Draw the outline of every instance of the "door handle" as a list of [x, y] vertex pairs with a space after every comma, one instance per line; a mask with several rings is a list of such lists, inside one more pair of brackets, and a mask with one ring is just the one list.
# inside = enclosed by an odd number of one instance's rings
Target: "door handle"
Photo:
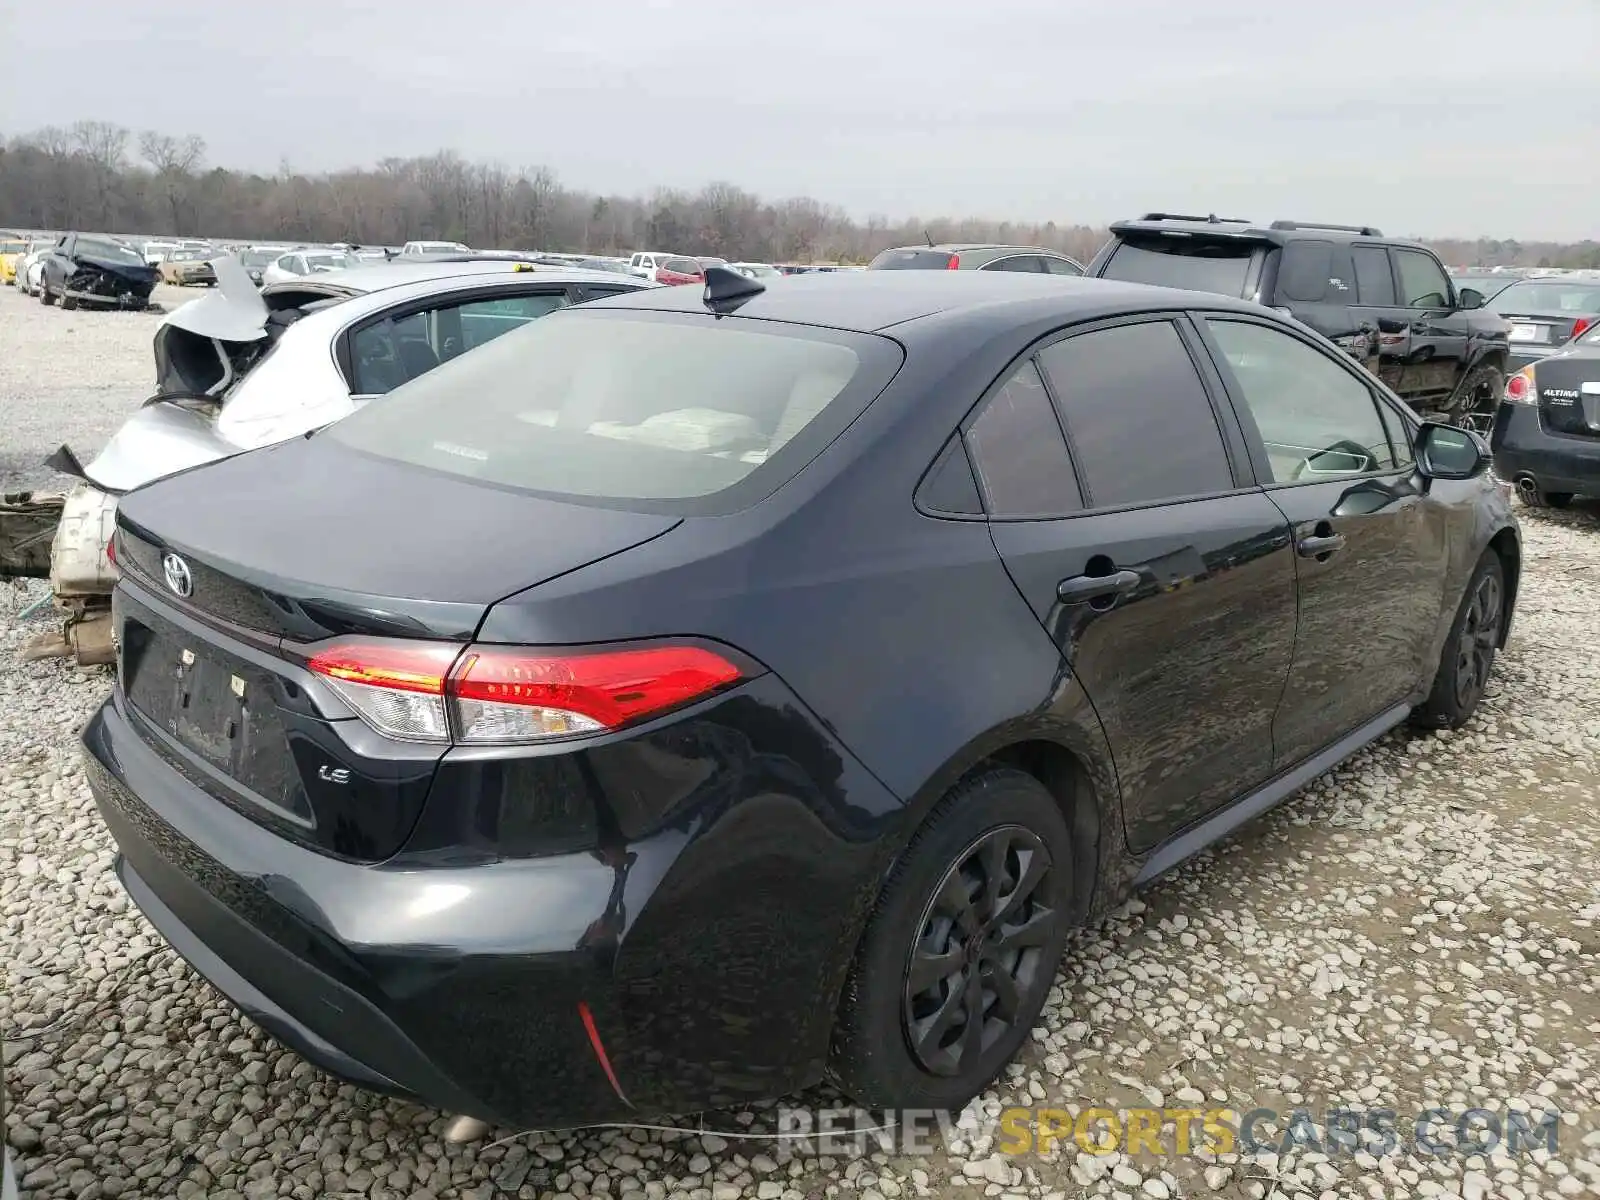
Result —
[[1139, 584], [1142, 576], [1137, 572], [1125, 569], [1101, 576], [1082, 575], [1062, 580], [1058, 585], [1058, 599], [1065, 603], [1080, 603], [1109, 598], [1115, 598], [1131, 593]]
[[1331, 554], [1343, 548], [1346, 543], [1345, 535], [1337, 533], [1325, 535], [1315, 535], [1302, 538], [1296, 543], [1297, 552], [1303, 557], [1318, 558]]

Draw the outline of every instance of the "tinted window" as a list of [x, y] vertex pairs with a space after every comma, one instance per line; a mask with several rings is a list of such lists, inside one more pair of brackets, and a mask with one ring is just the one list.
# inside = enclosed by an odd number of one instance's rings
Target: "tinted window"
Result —
[[1317, 240], [1292, 240], [1285, 244], [1281, 252], [1277, 282], [1277, 291], [1282, 298], [1296, 302], [1311, 303], [1321, 302], [1328, 295], [1334, 245], [1330, 242]]
[[1082, 475], [1088, 502], [1095, 506], [1111, 506], [1227, 491], [1234, 486], [1220, 431], [1198, 373], [1174, 325], [1160, 320], [1073, 336], [1043, 349], [1038, 357], [1062, 406], [1074, 456]]
[[1450, 289], [1447, 277], [1437, 262], [1429, 255], [1414, 251], [1396, 250], [1394, 254], [1401, 286], [1403, 304], [1408, 307], [1440, 308], [1449, 305]]
[[1396, 465], [1376, 401], [1365, 382], [1322, 352], [1282, 332], [1255, 324], [1212, 318], [1207, 322], [1221, 349], [1264, 444], [1274, 483], [1303, 482], [1391, 469]]
[[1081, 268], [1072, 262], [1062, 258], [1044, 257], [1044, 262], [1047, 273], [1061, 275], [1080, 276], [1084, 273]]
[[565, 496], [614, 501], [681, 501], [710, 495], [738, 485], [828, 411], [862, 371], [863, 355], [875, 365], [844, 407], [857, 411], [890, 377], [900, 358], [885, 338], [789, 328], [767, 322], [672, 320], [579, 308], [528, 324], [475, 352], [453, 359], [329, 428], [324, 436], [380, 456], [454, 475]]
[[661, 269], [671, 272], [691, 275], [700, 274], [703, 269], [697, 260], [683, 258], [669, 258], [662, 263]]
[[924, 508], [932, 512], [979, 515], [983, 514], [983, 506], [965, 447], [959, 433], [950, 439], [933, 465], [918, 492], [918, 499]]
[[1395, 295], [1388, 253], [1384, 248], [1376, 246], [1356, 246], [1352, 249], [1359, 301], [1363, 305], [1386, 306], [1395, 306]]
[[884, 250], [868, 263], [868, 270], [909, 269], [948, 269], [951, 255], [948, 251], [936, 250], [929, 248], [912, 247]]
[[984, 405], [967, 429], [966, 438], [989, 514], [996, 516], [1035, 516], [1067, 513], [1081, 508], [1081, 500], [1060, 426], [1035, 364], [1031, 360], [1018, 367]]
[[1101, 274], [1106, 278], [1217, 293], [1243, 298], [1250, 264], [1256, 248], [1247, 243], [1193, 239], [1164, 239], [1124, 241], [1115, 251]]
[[981, 270], [1035, 273], [1043, 273], [1043, 261], [1039, 256], [1027, 255], [1014, 255], [986, 264]]

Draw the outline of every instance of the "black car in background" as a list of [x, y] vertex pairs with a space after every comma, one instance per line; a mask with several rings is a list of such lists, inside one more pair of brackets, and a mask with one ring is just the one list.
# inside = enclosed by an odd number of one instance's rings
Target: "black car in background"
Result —
[[1546, 276], [1521, 280], [1499, 292], [1489, 303], [1488, 309], [1510, 321], [1510, 365], [1513, 371], [1539, 359], [1600, 323], [1600, 278]]
[[1338, 344], [1420, 413], [1486, 432], [1504, 386], [1509, 351], [1506, 321], [1481, 310], [1484, 296], [1470, 288], [1457, 289], [1436, 254], [1421, 245], [1385, 236], [1370, 226], [1329, 225], [1280, 220], [1263, 227], [1242, 219], [1150, 213], [1140, 219], [1112, 224], [1112, 236], [1086, 270], [1093, 277], [1203, 290], [1252, 300], [1284, 312]]
[[899, 247], [883, 250], [868, 263], [867, 270], [970, 270], [1079, 276], [1085, 272], [1083, 266], [1071, 257], [1047, 248], [1009, 245], [951, 243], [947, 244]]
[[143, 309], [161, 276], [159, 268], [149, 265], [138, 250], [107, 237], [70, 233], [63, 236], [54, 248], [42, 258], [40, 302], [48, 307], [59, 302], [62, 309], [73, 309], [81, 305]]
[[1496, 473], [1513, 483], [1524, 502], [1533, 507], [1566, 507], [1577, 494], [1600, 498], [1600, 326], [1591, 326], [1561, 349], [1522, 368], [1508, 380], [1506, 398], [1497, 413], [1492, 436]]
[[1039, 1015], [1069, 932], [1403, 721], [1456, 728], [1474, 712], [1511, 619], [1520, 565], [1519, 532], [1475, 434], [1422, 423], [1372, 377], [1311, 331], [1253, 304], [1190, 292], [1004, 272], [880, 272], [795, 278], [773, 288], [713, 266], [706, 283], [603, 299], [531, 322], [312, 435], [157, 481], [118, 506], [117, 686], [83, 732], [91, 788], [119, 849], [116, 871], [141, 910], [198, 971], [275, 1036], [342, 1077], [513, 1127], [561, 1125], [777, 1096], [830, 1075], [868, 1106], [958, 1108], [1003, 1070]]

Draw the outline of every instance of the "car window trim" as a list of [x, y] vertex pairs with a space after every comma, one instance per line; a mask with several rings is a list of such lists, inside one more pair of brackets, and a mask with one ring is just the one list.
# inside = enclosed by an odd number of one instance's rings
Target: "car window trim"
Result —
[[[1210, 319], [1227, 320], [1264, 327], [1287, 335], [1319, 353], [1362, 386], [1375, 406], [1386, 402], [1381, 386], [1367, 371], [1340, 352], [1330, 353], [1311, 338], [1288, 325], [1247, 313], [1228, 310], [1197, 310], [1193, 312], [1197, 334], [1205, 345], [1224, 384], [1235, 418], [1246, 431], [1246, 444], [1262, 491], [1320, 485], [1333, 481], [1328, 479], [1280, 481], [1273, 479], [1263, 439], [1237, 379], [1220, 346], [1211, 334], [1207, 324]], [[1415, 462], [1378, 471], [1340, 475], [1339, 479], [1364, 480], [1415, 475]], [[1387, 442], [1394, 452], [1387, 426], [1374, 409]], [[1402, 411], [1402, 425], [1415, 432]]]
[[480, 285], [433, 294], [424, 298], [417, 298], [353, 319], [342, 327], [335, 336], [333, 354], [336, 366], [348, 389], [355, 395], [353, 361], [351, 342], [354, 336], [372, 326], [445, 307], [457, 307], [482, 299], [520, 298], [525, 296], [563, 294], [568, 298], [568, 307], [582, 302], [574, 284], [545, 281], [498, 287]]

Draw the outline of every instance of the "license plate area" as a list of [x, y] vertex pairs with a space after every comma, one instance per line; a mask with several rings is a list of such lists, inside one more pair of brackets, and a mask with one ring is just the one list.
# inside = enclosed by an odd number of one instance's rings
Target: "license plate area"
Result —
[[128, 703], [175, 747], [205, 769], [201, 774], [220, 776], [237, 785], [252, 800], [269, 805], [301, 822], [311, 821], [311, 811], [274, 695], [279, 682], [270, 674], [143, 611], [124, 609], [120, 626], [120, 682]]
[[1537, 324], [1522, 322], [1524, 323], [1513, 323], [1508, 335], [1508, 341], [1513, 342], [1532, 343], [1541, 343], [1548, 340], [1548, 332], [1546, 327]]

